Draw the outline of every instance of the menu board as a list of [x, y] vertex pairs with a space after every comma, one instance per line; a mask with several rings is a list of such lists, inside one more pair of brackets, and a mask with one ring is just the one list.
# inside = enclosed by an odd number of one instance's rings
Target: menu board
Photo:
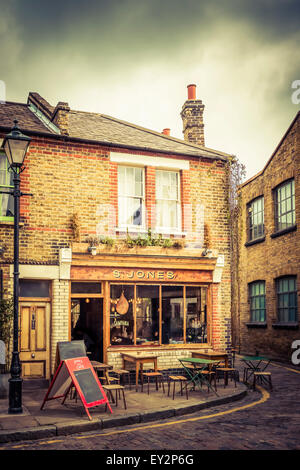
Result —
[[112, 411], [106, 395], [95, 371], [87, 356], [79, 357], [67, 359], [61, 361], [44, 399], [41, 409], [42, 409], [47, 401], [63, 397], [63, 404], [72, 386], [74, 386], [84, 406], [90, 420], [92, 419], [88, 411], [88, 408], [104, 404], [106, 404], [112, 414]]

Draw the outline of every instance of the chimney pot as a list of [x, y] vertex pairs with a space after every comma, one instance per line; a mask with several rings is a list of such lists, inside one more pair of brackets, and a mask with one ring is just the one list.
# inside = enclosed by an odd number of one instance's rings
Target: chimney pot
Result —
[[188, 90], [188, 100], [196, 100], [196, 86], [195, 84], [191, 84], [187, 86]]
[[163, 128], [162, 134], [167, 135], [169, 136], [170, 134], [170, 128], [165, 128], [164, 130]]

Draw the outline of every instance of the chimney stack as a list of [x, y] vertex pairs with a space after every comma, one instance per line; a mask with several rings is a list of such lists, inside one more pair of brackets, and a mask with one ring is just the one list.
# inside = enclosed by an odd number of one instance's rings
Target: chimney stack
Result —
[[170, 128], [165, 128], [164, 130], [163, 128], [162, 134], [169, 136], [170, 136]]
[[183, 122], [183, 128], [184, 140], [194, 143], [201, 146], [205, 146], [204, 135], [204, 129], [203, 116], [204, 106], [201, 100], [196, 99], [196, 84], [191, 84], [187, 86], [188, 92], [188, 99], [184, 104], [182, 108], [181, 115]]

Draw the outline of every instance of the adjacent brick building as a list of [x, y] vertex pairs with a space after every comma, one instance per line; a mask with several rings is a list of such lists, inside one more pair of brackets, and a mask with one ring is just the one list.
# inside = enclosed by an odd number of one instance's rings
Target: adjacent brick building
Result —
[[[21, 332], [20, 349], [24, 377], [49, 377], [55, 366], [57, 342], [85, 337], [92, 358], [104, 361], [118, 367], [122, 366], [121, 352], [131, 350], [154, 350], [159, 352], [159, 368], [177, 368], [178, 358], [195, 349], [210, 349], [229, 350], [231, 338], [230, 235], [228, 216], [228, 154], [204, 147], [203, 104], [196, 98], [194, 85], [188, 87], [189, 96], [182, 110], [185, 140], [173, 138], [167, 129], [159, 133], [104, 115], [72, 110], [66, 102], [53, 107], [37, 93], [30, 93], [27, 104], [7, 103], [0, 105], [0, 138], [10, 131], [15, 118], [22, 132], [32, 138], [21, 179], [21, 190], [34, 194], [21, 199], [20, 259], [20, 314]], [[10, 201], [1, 195], [0, 236], [0, 264], [6, 296], [13, 290], [13, 217]], [[10, 187], [11, 181], [5, 159], [2, 153], [0, 186]]]
[[235, 344], [239, 344], [242, 352], [249, 353], [261, 353], [277, 359], [290, 361], [293, 350], [291, 346], [293, 341], [299, 338], [300, 244], [299, 230], [300, 200], [300, 113], [298, 113], [269, 160], [261, 172], [241, 185], [239, 190], [240, 198], [240, 215], [236, 235], [236, 244], [233, 291], [233, 339]]

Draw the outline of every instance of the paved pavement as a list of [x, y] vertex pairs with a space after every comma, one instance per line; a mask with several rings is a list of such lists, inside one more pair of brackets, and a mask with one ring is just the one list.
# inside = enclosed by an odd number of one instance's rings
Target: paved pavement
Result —
[[[110, 428], [159, 420], [191, 413], [232, 401], [240, 400], [246, 396], [247, 389], [244, 384], [237, 382], [236, 387], [232, 381], [224, 388], [221, 378], [217, 389], [218, 397], [211, 390], [208, 394], [206, 386], [202, 390], [190, 391], [187, 401], [185, 394], [176, 393], [173, 400], [171, 390], [168, 398], [166, 385], [164, 394], [161, 388], [156, 392], [154, 383], [150, 388], [150, 395], [147, 394], [147, 385], [142, 393], [140, 387], [137, 393], [133, 385], [131, 391], [126, 385], [125, 392], [127, 409], [124, 408], [122, 397], [118, 402], [118, 407], [112, 404], [112, 415], [108, 409], [105, 413], [105, 404], [89, 409], [92, 420], [90, 421], [80, 399], [76, 400], [68, 398], [62, 406], [62, 398], [45, 402], [43, 410], [40, 409], [47, 391], [47, 387], [41, 387], [32, 382], [23, 382], [22, 400], [23, 414], [8, 414], [8, 399], [0, 399], [0, 443], [46, 438], [50, 437]], [[181, 388], [176, 384], [176, 392]]]
[[[145, 393], [126, 390], [128, 409], [125, 411], [121, 402], [117, 409], [113, 406], [113, 415], [104, 414], [103, 409], [97, 408], [92, 410], [93, 421], [89, 421], [81, 403], [68, 400], [67, 404], [62, 406], [59, 399], [48, 403], [43, 411], [39, 410], [45, 390], [24, 390], [24, 401], [26, 412], [23, 416], [13, 417], [7, 415], [7, 406], [0, 418], [2, 429], [0, 437], [3, 443], [0, 449], [16, 448], [45, 449], [89, 449], [93, 450], [106, 449], [116, 450], [167, 449], [300, 449], [299, 425], [300, 421], [300, 368], [287, 364], [273, 363], [270, 367], [274, 389], [272, 393], [262, 388], [255, 392], [245, 390], [245, 386], [241, 384], [235, 389], [233, 383], [224, 389], [221, 383], [218, 389], [219, 398], [205, 392], [197, 392], [191, 393], [188, 401], [180, 395], [173, 401], [171, 397], [167, 398], [162, 392], [151, 391], [150, 396]], [[237, 367], [242, 371], [242, 364], [237, 360]], [[13, 441], [24, 441], [19, 445]]]

